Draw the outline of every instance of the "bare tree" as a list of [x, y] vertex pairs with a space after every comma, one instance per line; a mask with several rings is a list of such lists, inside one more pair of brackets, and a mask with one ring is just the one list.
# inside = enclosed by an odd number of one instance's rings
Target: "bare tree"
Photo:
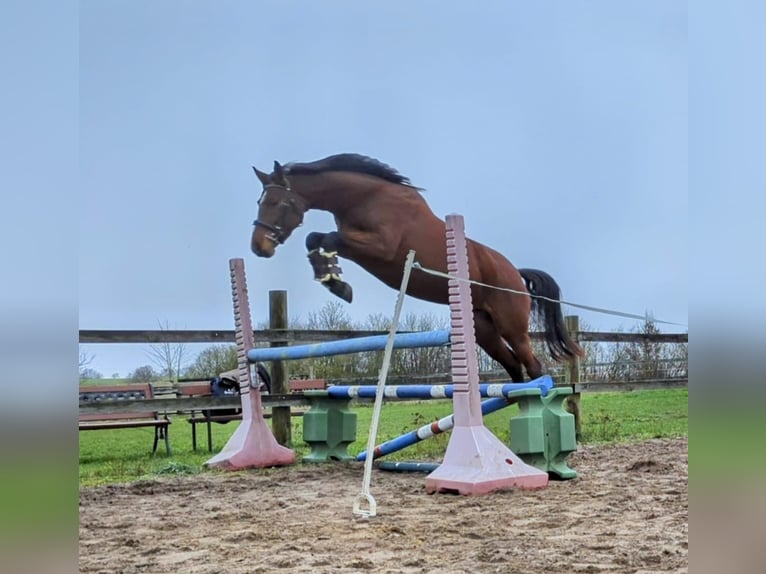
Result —
[[[602, 381], [632, 381], [688, 377], [688, 344], [674, 343], [662, 343], [648, 339], [627, 343], [597, 344], [597, 351], [588, 354], [588, 360], [584, 367], [586, 376], [589, 380]], [[633, 327], [630, 332], [650, 336], [661, 332], [653, 320], [647, 319], [642, 323]]]
[[88, 367], [93, 360], [95, 356], [83, 351], [79, 351], [79, 366], [80, 376], [82, 379], [82, 374], [84, 370]]
[[[350, 317], [342, 304], [337, 301], [328, 301], [318, 310], [309, 314], [306, 328], [321, 330], [346, 330], [354, 328]], [[358, 369], [360, 361], [358, 356], [352, 355], [339, 355], [312, 359], [309, 370], [315, 376], [321, 378], [335, 378], [350, 377], [359, 374]], [[300, 365], [305, 369], [309, 365]]]
[[[420, 348], [410, 348], [397, 350], [392, 357], [391, 368], [391, 374], [406, 374], [429, 375], [448, 372], [450, 367], [450, 355], [448, 347], [424, 347]], [[423, 332], [448, 329], [448, 319], [446, 315], [436, 315], [431, 313], [417, 314], [410, 312], [400, 320], [398, 330], [405, 331]]]
[[191, 365], [184, 371], [185, 377], [202, 379], [214, 377], [225, 371], [236, 369], [238, 364], [237, 349], [236, 345], [213, 345], [202, 350]]
[[[381, 370], [384, 355], [383, 351], [377, 351], [358, 354], [356, 370], [360, 376], [377, 376]], [[361, 328], [365, 330], [380, 331], [386, 331], [390, 330], [392, 319], [382, 313], [369, 314]], [[402, 330], [400, 325], [399, 330]]]
[[92, 363], [95, 356], [86, 352], [80, 351], [79, 354], [79, 380], [88, 379], [99, 379], [103, 378], [102, 373], [88, 366]]
[[80, 371], [80, 379], [99, 379], [104, 378], [102, 374], [94, 369], [87, 367]]
[[[187, 350], [186, 344], [165, 342], [157, 344], [151, 345], [149, 349], [148, 354], [151, 360], [160, 371], [161, 375], [166, 376], [169, 381], [173, 382], [177, 382], [179, 376], [186, 356]], [[165, 331], [170, 330], [167, 321], [163, 324], [160, 320], [159, 325], [161, 331]]]
[[145, 365], [135, 369], [128, 377], [134, 382], [148, 383], [156, 380], [158, 376], [151, 365]]

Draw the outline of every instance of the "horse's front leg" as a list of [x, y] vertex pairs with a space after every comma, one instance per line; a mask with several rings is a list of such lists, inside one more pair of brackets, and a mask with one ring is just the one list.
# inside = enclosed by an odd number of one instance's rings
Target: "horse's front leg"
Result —
[[324, 285], [335, 295], [350, 303], [353, 297], [353, 291], [350, 285], [341, 279], [341, 270], [338, 260], [338, 251], [341, 241], [338, 232], [325, 233], [311, 232], [306, 239], [306, 247], [308, 251], [308, 258], [314, 271], [315, 279]]

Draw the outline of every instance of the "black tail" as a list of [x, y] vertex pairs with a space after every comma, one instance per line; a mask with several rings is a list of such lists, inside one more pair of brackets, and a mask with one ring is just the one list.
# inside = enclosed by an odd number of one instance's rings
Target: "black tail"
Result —
[[[561, 310], [560, 297], [560, 288], [554, 279], [544, 271], [533, 269], [520, 269], [518, 270], [525, 282], [528, 290], [532, 296], [532, 314], [540, 323], [544, 330], [546, 344], [550, 353], [554, 360], [561, 361], [584, 355], [582, 348], [569, 337]], [[538, 296], [548, 298], [544, 299], [533, 296]]]

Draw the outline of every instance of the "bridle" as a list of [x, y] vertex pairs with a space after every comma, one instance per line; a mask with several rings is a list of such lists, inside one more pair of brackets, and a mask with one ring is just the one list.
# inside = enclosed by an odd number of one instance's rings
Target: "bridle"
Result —
[[[264, 185], [261, 196], [258, 201], [258, 205], [260, 205], [268, 189], [278, 189], [286, 192], [283, 198], [277, 206], [279, 208], [284, 207], [288, 207], [295, 212], [299, 213], [301, 220], [298, 226], [302, 225], [302, 216], [305, 210], [301, 208], [290, 194], [298, 194], [293, 191], [286, 179], [286, 185], [281, 185], [272, 183]], [[274, 225], [255, 219], [252, 225], [262, 227], [270, 232], [266, 237], [273, 242], [279, 244], [283, 244], [287, 234], [281, 225]]]

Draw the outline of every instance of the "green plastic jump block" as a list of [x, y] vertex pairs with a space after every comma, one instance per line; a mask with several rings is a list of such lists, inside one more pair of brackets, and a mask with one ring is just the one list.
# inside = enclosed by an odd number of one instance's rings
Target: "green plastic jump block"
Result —
[[303, 457], [304, 462], [349, 461], [355, 458], [348, 453], [348, 447], [356, 440], [357, 414], [348, 408], [350, 400], [328, 399], [326, 391], [306, 391], [304, 395], [312, 397], [310, 409], [303, 415], [303, 439], [309, 445], [311, 450], [309, 454]]
[[575, 478], [578, 474], [566, 464], [566, 457], [577, 449], [574, 420], [574, 416], [563, 408], [563, 400], [573, 392], [570, 387], [555, 387], [544, 397], [538, 393], [518, 397], [519, 414], [510, 420], [510, 449], [526, 463], [563, 479]]

